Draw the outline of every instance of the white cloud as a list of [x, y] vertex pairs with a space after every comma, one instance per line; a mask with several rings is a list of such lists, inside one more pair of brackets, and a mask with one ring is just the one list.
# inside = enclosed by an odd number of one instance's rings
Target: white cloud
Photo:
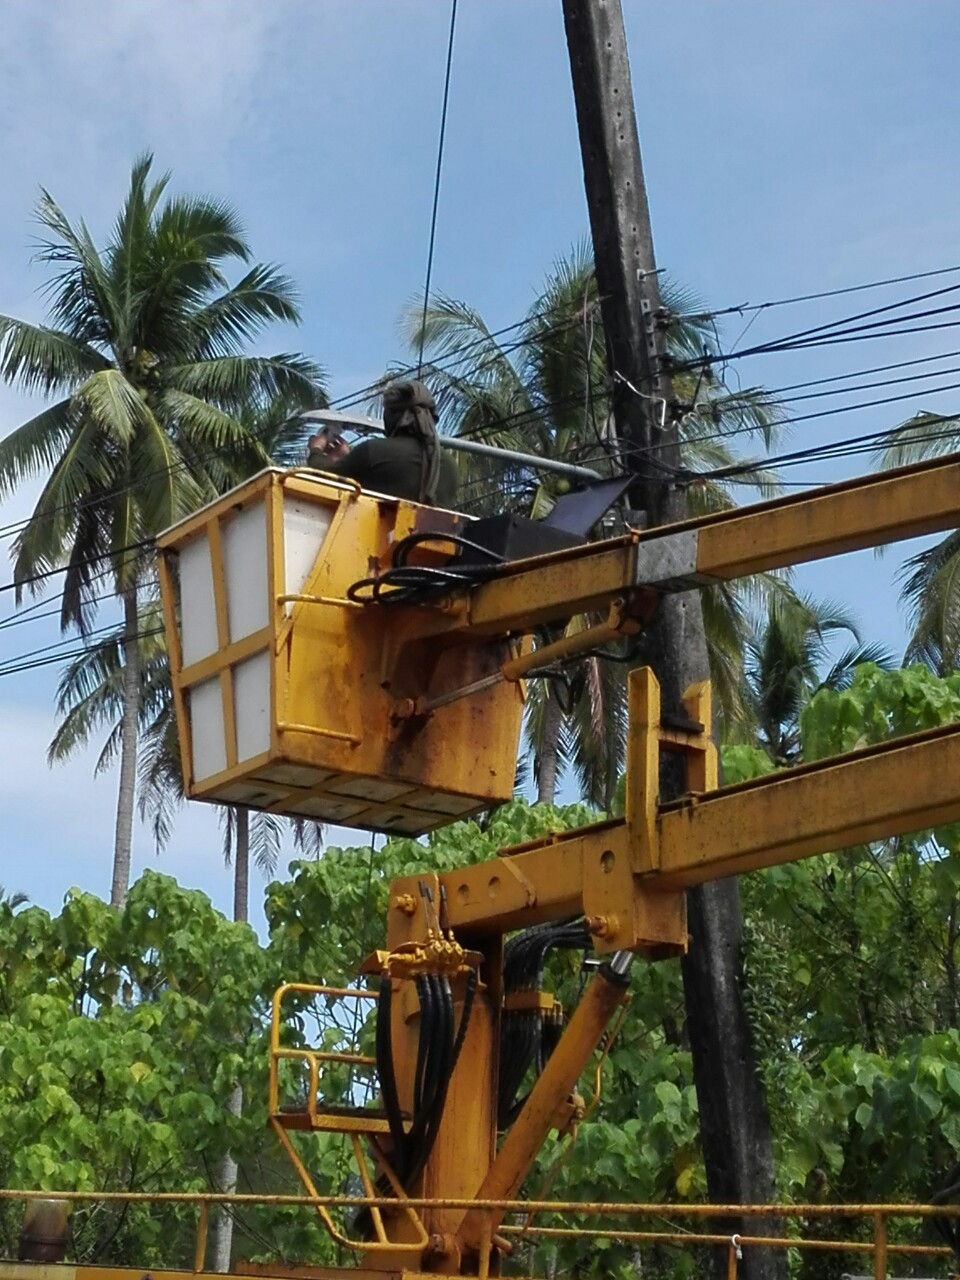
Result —
[[42, 4], [26, 3], [4, 6], [6, 99], [19, 99], [20, 128], [12, 140], [20, 155], [36, 165], [34, 142], [38, 136], [51, 143], [58, 132], [79, 169], [107, 150], [112, 141], [129, 133], [177, 139], [179, 152], [192, 148], [213, 154], [241, 124], [260, 67], [268, 55], [276, 7], [248, 0], [101, 0], [93, 7], [64, 0], [47, 0]]

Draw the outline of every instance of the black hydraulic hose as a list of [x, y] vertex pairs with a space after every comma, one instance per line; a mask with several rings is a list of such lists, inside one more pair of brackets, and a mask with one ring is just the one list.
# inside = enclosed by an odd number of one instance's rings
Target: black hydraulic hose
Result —
[[393, 1059], [391, 1017], [392, 999], [392, 979], [386, 975], [381, 978], [377, 1010], [376, 1047], [377, 1069], [394, 1151], [393, 1160], [398, 1163], [402, 1158], [405, 1145], [402, 1112], [400, 1106]]
[[[438, 1101], [435, 1124], [426, 1135], [407, 1177], [407, 1181], [411, 1182], [422, 1172], [433, 1146], [440, 1126], [450, 1081], [457, 1064], [468, 1030], [478, 983], [478, 976], [476, 970], [471, 970], [467, 978], [460, 1022], [452, 1048], [449, 1068]], [[451, 1017], [453, 1014], [453, 1001], [450, 993], [450, 1003]], [[449, 993], [449, 983], [445, 984]]]
[[392, 561], [394, 565], [407, 566], [410, 551], [416, 547], [425, 543], [448, 542], [460, 548], [479, 553], [494, 563], [503, 563], [503, 556], [480, 544], [462, 536], [450, 533], [430, 532], [409, 534], [393, 547]]
[[415, 1074], [413, 1098], [413, 1112], [414, 1118], [418, 1115], [423, 1105], [423, 1096], [424, 1076], [427, 1062], [428, 1046], [431, 1042], [433, 1033], [433, 1003], [432, 994], [423, 977], [419, 975], [416, 979], [416, 986], [420, 1009], [418, 1047]]
[[347, 589], [347, 598], [356, 603], [366, 604], [373, 603], [385, 605], [409, 604], [430, 599], [433, 595], [485, 581], [496, 571], [496, 566], [470, 566], [469, 571], [427, 566], [397, 566], [386, 570], [382, 574], [358, 580]]
[[434, 986], [434, 996], [440, 1011], [438, 1022], [438, 1033], [435, 1040], [435, 1086], [425, 1118], [421, 1143], [421, 1151], [428, 1154], [438, 1130], [451, 1073], [454, 1036], [454, 1014], [452, 993], [449, 981], [446, 977], [434, 977], [432, 981]]
[[[518, 1011], [504, 1014], [503, 1023], [498, 1098], [498, 1123], [505, 1128], [523, 1105], [515, 1098], [532, 1063], [539, 1074], [559, 1040], [560, 1026], [558, 1019], [533, 1012]], [[589, 935], [582, 917], [535, 926], [516, 935], [507, 942], [504, 955], [504, 991], [508, 993], [541, 989], [547, 953], [554, 948], [581, 948], [589, 945]]]
[[[419, 1105], [414, 1113], [410, 1129], [406, 1136], [403, 1158], [398, 1167], [402, 1182], [407, 1183], [411, 1177], [410, 1170], [418, 1157], [434, 1110], [441, 1081], [439, 1074], [442, 1038], [445, 1033], [445, 1012], [438, 979], [430, 975], [421, 975], [416, 978], [417, 991], [421, 1004], [420, 1043], [417, 1050], [423, 1049], [423, 1078]], [[427, 1027], [425, 1026], [423, 1013], [426, 1006], [430, 1010]]]

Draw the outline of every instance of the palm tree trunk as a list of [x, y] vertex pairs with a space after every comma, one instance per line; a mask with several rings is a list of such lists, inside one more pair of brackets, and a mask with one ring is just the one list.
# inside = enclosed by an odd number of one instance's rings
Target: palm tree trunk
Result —
[[[233, 810], [235, 826], [233, 917], [235, 921], [247, 922], [249, 894], [249, 811], [245, 808], [237, 807]], [[230, 1271], [234, 1222], [233, 1215], [222, 1206], [217, 1215], [213, 1235], [213, 1251], [212, 1270], [223, 1273]], [[238, 1165], [231, 1152], [227, 1150], [222, 1157], [217, 1174], [217, 1187], [220, 1192], [230, 1194], [236, 1191]], [[243, 1108], [243, 1093], [241, 1083], [234, 1086], [227, 1103], [229, 1115], [241, 1117]]]
[[115, 835], [115, 843], [111, 895], [111, 904], [118, 908], [122, 906], [129, 888], [137, 761], [140, 671], [139, 663], [137, 593], [134, 585], [122, 593], [124, 620], [122, 647], [124, 658], [120, 754], [120, 776]]
[[239, 807], [234, 809], [236, 838], [235, 851], [233, 917], [235, 921], [247, 921], [249, 906], [249, 810]]
[[[231, 1209], [227, 1206], [221, 1206], [217, 1214], [213, 1235], [213, 1248], [212, 1271], [223, 1273], [230, 1271], [232, 1252], [232, 1242], [234, 1221]], [[221, 1193], [232, 1194], [236, 1191], [238, 1166], [230, 1151], [226, 1151], [221, 1159], [217, 1176], [217, 1188]], [[243, 1113], [243, 1094], [242, 1087], [238, 1082], [232, 1090], [227, 1103], [227, 1110], [230, 1115], [238, 1117]]]
[[540, 748], [538, 758], [538, 790], [537, 799], [539, 803], [554, 804], [557, 783], [559, 756], [558, 751], [560, 730], [562, 721], [562, 709], [549, 683], [546, 695], [547, 701], [540, 736]]

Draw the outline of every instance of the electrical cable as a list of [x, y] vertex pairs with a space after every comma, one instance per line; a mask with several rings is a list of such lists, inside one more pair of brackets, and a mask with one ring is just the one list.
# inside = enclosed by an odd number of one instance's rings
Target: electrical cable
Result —
[[[808, 461], [856, 456], [865, 453], [878, 451], [881, 441], [891, 441], [903, 428], [895, 428], [865, 434], [806, 448], [764, 460], [762, 465], [773, 464], [780, 466], [802, 465]], [[759, 469], [761, 464], [746, 462], [699, 473], [691, 472], [681, 478], [683, 483], [695, 483], [707, 479], [726, 478]], [[924, 433], [911, 436], [909, 444], [926, 443], [955, 438], [958, 418], [932, 415], [928, 419], [924, 419], [923, 424], [952, 423], [954, 429], [949, 431]]]
[[418, 360], [418, 379], [422, 368], [426, 325], [434, 252], [447, 116], [455, 33], [458, 0], [452, 0], [441, 115], [430, 231]]
[[[393, 556], [393, 565], [379, 574], [358, 580], [347, 589], [347, 598], [355, 603], [390, 605], [419, 603], [443, 592], [484, 581], [496, 573], [504, 558], [481, 545], [461, 536], [450, 534], [418, 533], [407, 536], [395, 545]], [[473, 564], [460, 568], [450, 565], [440, 568], [429, 566], [412, 566], [407, 563], [410, 552], [417, 546], [440, 540], [451, 543], [461, 548], [487, 557], [491, 562], [488, 566]]]
[[[947, 352], [861, 369], [845, 373], [772, 388], [761, 388], [765, 396], [781, 400], [785, 393], [852, 379], [858, 377], [865, 377], [875, 373], [892, 371], [959, 357], [960, 348]], [[931, 371], [929, 377], [940, 376], [936, 371]], [[742, 393], [743, 397], [749, 397], [750, 391]], [[736, 401], [739, 393], [735, 393], [732, 398]]]
[[[45, 657], [37, 657], [31, 660], [21, 661], [22, 654], [10, 659], [0, 665], [0, 677], [17, 674], [72, 660], [110, 648], [122, 642], [122, 637], [116, 636], [111, 639], [92, 646], [80, 646], [73, 650], [49, 654]], [[164, 628], [158, 627], [138, 632], [131, 638], [138, 640], [161, 634]]]
[[822, 291], [767, 301], [759, 304], [741, 304], [713, 310], [695, 315], [689, 318], [704, 321], [728, 314], [742, 314], [752, 311], [762, 311], [767, 309], [857, 293], [877, 288], [950, 274], [960, 271], [960, 265], [943, 268]]
[[[828, 390], [812, 391], [797, 395], [778, 397], [779, 404], [791, 404], [851, 394], [860, 391], [867, 391], [925, 381], [934, 378], [949, 376], [960, 373], [960, 366], [950, 366], [938, 371], [931, 371], [870, 382], [852, 383], [848, 386]], [[936, 385], [929, 388], [920, 388], [911, 393], [918, 396], [935, 393]]]
[[[924, 333], [960, 327], [960, 320], [926, 325], [918, 325], [872, 332], [846, 334], [842, 332], [784, 345], [767, 345], [735, 352], [709, 356], [705, 362], [713, 365], [751, 356], [812, 349], [818, 347], [835, 346], [874, 339], [893, 337], [916, 333]], [[672, 373], [689, 371], [701, 367], [703, 360], [670, 363], [668, 371]], [[914, 317], [900, 317], [896, 322], [910, 319]]]
[[129, 551], [140, 550], [154, 545], [154, 539], [147, 539], [120, 547], [101, 554], [72, 561], [66, 565], [42, 571], [15, 582], [0, 585], [0, 593], [17, 590], [22, 590], [22, 588], [72, 570], [84, 566], [120, 556]]

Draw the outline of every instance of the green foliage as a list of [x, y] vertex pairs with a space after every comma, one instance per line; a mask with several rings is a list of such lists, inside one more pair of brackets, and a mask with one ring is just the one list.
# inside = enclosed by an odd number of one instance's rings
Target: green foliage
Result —
[[[201, 895], [180, 890], [168, 878], [148, 873], [133, 889], [122, 913], [85, 894], [71, 892], [59, 916], [0, 902], [0, 1183], [10, 1186], [171, 1189], [208, 1188], [225, 1148], [238, 1155], [243, 1189], [296, 1190], [291, 1174], [265, 1130], [268, 1001], [279, 981], [353, 982], [360, 958], [380, 943], [391, 878], [488, 859], [502, 846], [581, 824], [597, 816], [582, 806], [554, 808], [514, 801], [482, 823], [456, 822], [425, 843], [396, 839], [379, 848], [328, 849], [318, 860], [297, 862], [267, 891], [268, 943], [261, 947], [248, 927], [224, 921]], [[960, 857], [949, 830], [773, 868], [746, 878], [743, 956], [748, 1008], [772, 1117], [781, 1197], [807, 1201], [926, 1200], [960, 1153]], [[706, 1183], [679, 965], [640, 962], [634, 965], [631, 1006], [602, 1066], [600, 1096], [576, 1137], [548, 1140], [524, 1193], [585, 1200], [701, 1201]], [[865, 665], [845, 690], [818, 692], [800, 721], [805, 759], [960, 717], [960, 676], [941, 681], [922, 668], [890, 673]], [[192, 1248], [193, 1215], [167, 1210], [119, 1215], [84, 1210], [75, 1215], [76, 1256], [156, 1266], [188, 1263]], [[260, 1210], [240, 1214], [238, 1251], [253, 1257], [335, 1262], [337, 1253], [310, 1215]], [[292, 1000], [283, 1030], [285, 1045], [371, 1049], [372, 1019], [335, 1001]], [[508, 1267], [540, 1274], [551, 1267], [589, 1277], [634, 1275], [636, 1258], [614, 1239], [526, 1245]], [[356, 1190], [351, 1163], [337, 1137], [305, 1135], [298, 1143], [321, 1191]], [[567, 1009], [574, 1007], [586, 979], [579, 954], [563, 951], [550, 959], [547, 982]], [[374, 1082], [339, 1065], [323, 1073], [320, 1092], [330, 1102], [373, 1097]], [[724, 750], [724, 774], [731, 783], [770, 772], [767, 752], [739, 744]], [[688, 1275], [695, 1259], [667, 1247], [643, 1256], [646, 1274]], [[281, 1075], [284, 1096], [302, 1098], [303, 1076], [294, 1063]], [[227, 1116], [226, 1102], [237, 1079], [245, 1085], [243, 1117]], [[16, 1215], [8, 1210], [0, 1221], [9, 1250], [15, 1241]], [[589, 1071], [579, 1085], [590, 1103], [595, 1080]]]
[[858, 667], [850, 687], [842, 691], [822, 690], [811, 701], [801, 715], [804, 760], [813, 760], [880, 741], [886, 738], [919, 731], [960, 719], [960, 671], [942, 679], [920, 664], [894, 671], [884, 671], [870, 663]]
[[[228, 923], [201, 894], [180, 889], [171, 878], [147, 872], [132, 889], [122, 912], [115, 911], [92, 895], [72, 890], [57, 918], [38, 908], [0, 914], [0, 1184], [13, 1187], [156, 1190], [172, 1186], [185, 1190], [205, 1189], [210, 1171], [230, 1144], [250, 1142], [225, 1113], [225, 1103], [237, 1079], [262, 1086], [265, 1074], [262, 1016], [267, 981], [265, 956], [249, 927]], [[145, 1266], [170, 1258], [163, 1236], [184, 1214], [111, 1213], [93, 1209], [76, 1212], [73, 1227], [78, 1258], [120, 1259], [136, 1244]], [[263, 1124], [263, 1102], [252, 1109]]]

